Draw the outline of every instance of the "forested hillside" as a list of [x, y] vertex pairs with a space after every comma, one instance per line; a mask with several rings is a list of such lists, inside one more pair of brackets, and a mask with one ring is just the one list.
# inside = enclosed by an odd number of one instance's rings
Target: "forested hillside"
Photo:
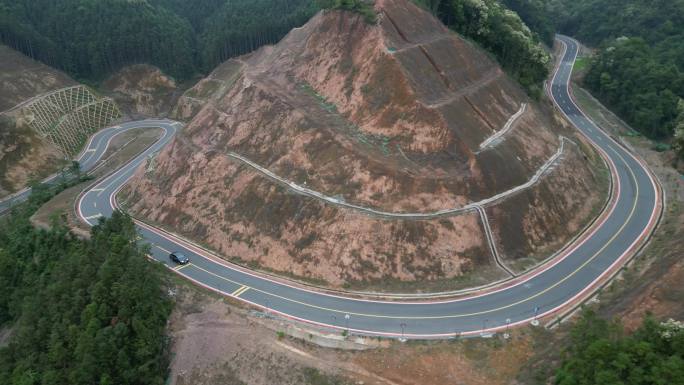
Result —
[[0, 385], [47, 384], [56, 385], [65, 384], [164, 384], [168, 364], [165, 328], [172, 304], [165, 288], [159, 268], [146, 260], [145, 253], [135, 242], [136, 233], [131, 220], [127, 216], [119, 214], [93, 228], [89, 242], [73, 237], [64, 226], [56, 222], [50, 231], [36, 230], [29, 221], [29, 216], [55, 193], [49, 189], [37, 185], [29, 201], [0, 223], [0, 291], [0, 326], [11, 325], [12, 329], [9, 345], [0, 349]]
[[548, 17], [549, 13], [552, 8], [551, 0], [500, 0], [504, 5], [510, 9], [516, 12], [525, 23], [533, 32], [537, 34], [540, 39], [549, 46], [553, 45], [556, 28], [552, 19]]
[[569, 345], [564, 348], [560, 367], [556, 372], [554, 384], [559, 385], [609, 384], [639, 385], [646, 384], [684, 384], [684, 324], [673, 320], [659, 323], [654, 318], [646, 318], [642, 326], [629, 336], [618, 321], [609, 321], [599, 318], [592, 310], [585, 310], [571, 331]]
[[133, 1], [125, 0], [64, 0], [57, 2], [49, 0], [0, 0], [0, 38], [4, 43], [28, 56], [63, 70], [80, 79], [99, 79], [127, 64], [150, 63], [179, 79], [185, 79], [198, 72], [208, 70], [229, 57], [251, 51], [261, 45], [277, 41], [292, 28], [305, 23], [317, 9], [311, 0], [196, 0], [192, 1], [168, 0]]
[[631, 0], [556, 0], [551, 17], [555, 17], [561, 32], [573, 36], [586, 43], [600, 48], [591, 65], [584, 83], [596, 96], [613, 109], [630, 124], [648, 136], [657, 139], [665, 139], [671, 137], [678, 126], [684, 135], [684, 30], [684, 0], [656, 0], [652, 1]]

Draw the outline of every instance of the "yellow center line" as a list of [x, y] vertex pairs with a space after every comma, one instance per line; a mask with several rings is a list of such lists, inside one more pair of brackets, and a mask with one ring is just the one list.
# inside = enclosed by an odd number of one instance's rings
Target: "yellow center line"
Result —
[[238, 297], [245, 292], [250, 289], [248, 286], [241, 285], [243, 286], [240, 287], [232, 293], [230, 294], [233, 296]]
[[[351, 312], [314, 305], [292, 299], [255, 288], [253, 290], [275, 298], [294, 303], [311, 308], [326, 311], [372, 318], [416, 320], [435, 319], [445, 319], [460, 318], [481, 315], [507, 309], [532, 300], [544, 294], [557, 287], [575, 275], [590, 263], [610, 245], [614, 242], [616, 238], [620, 235], [630, 221], [634, 214], [637, 206], [639, 193], [639, 187], [634, 172], [628, 167], [631, 176], [635, 183], [636, 189], [635, 199], [632, 208], [628, 217], [620, 228], [609, 240], [606, 244], [575, 270], [554, 284], [543, 290], [529, 297], [513, 303], [493, 309], [476, 312], [439, 316], [394, 316]], [[236, 292], [242, 289], [242, 284], [224, 277], [195, 265], [193, 266], [197, 269], [203, 271], [218, 278], [241, 286]], [[628, 164], [621, 155], [611, 147], [610, 149], [626, 164]]]
[[191, 265], [192, 264], [188, 263], [184, 265], [180, 265], [173, 268], [175, 271], [179, 271]]

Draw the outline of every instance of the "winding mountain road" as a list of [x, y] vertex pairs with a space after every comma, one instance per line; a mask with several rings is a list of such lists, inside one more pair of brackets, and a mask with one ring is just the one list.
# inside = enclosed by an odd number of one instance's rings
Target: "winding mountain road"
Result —
[[[497, 331], [531, 322], [537, 318], [553, 316], [576, 305], [619, 269], [647, 239], [657, 224], [663, 204], [657, 182], [645, 165], [587, 118], [574, 103], [568, 85], [579, 47], [573, 39], [559, 36], [564, 53], [548, 90], [557, 106], [585, 137], [590, 140], [607, 161], [614, 177], [614, 197], [603, 216], [579, 240], [543, 266], [514, 280], [484, 291], [449, 300], [403, 301], [379, 301], [328, 294], [255, 273], [221, 260], [196, 246], [152, 226], [136, 221], [143, 241], [151, 245], [151, 257], [167, 265], [177, 273], [203, 286], [282, 316], [322, 326], [348, 330], [353, 333], [408, 338], [446, 338], [458, 335], [475, 335]], [[124, 130], [143, 127], [161, 127], [164, 132], [158, 142], [114, 173], [95, 184], [81, 195], [77, 203], [77, 210], [82, 219], [92, 226], [102, 216], [109, 216], [117, 206], [115, 195], [147, 158], [165, 146], [176, 132], [179, 124], [171, 121], [159, 120], [126, 123], [98, 133], [87, 147], [81, 159], [85, 170], [102, 156], [110, 139]], [[180, 251], [190, 258], [191, 264], [183, 266], [170, 266], [168, 256], [170, 251]]]
[[[94, 134], [89, 140], [84, 149], [74, 160], [79, 162], [80, 166], [82, 172], [87, 173], [95, 169], [99, 162], [105, 154], [111, 141], [114, 137], [132, 129], [149, 127], [150, 128], [157, 128], [162, 124], [169, 125], [176, 122], [165, 120], [145, 120], [147, 121], [125, 123], [118, 126], [109, 127], [101, 130]], [[3, 214], [13, 206], [27, 200], [31, 193], [31, 188], [25, 188], [0, 201], [0, 214]], [[53, 184], [59, 182], [61, 174], [57, 173], [42, 180], [41, 183], [48, 184]]]

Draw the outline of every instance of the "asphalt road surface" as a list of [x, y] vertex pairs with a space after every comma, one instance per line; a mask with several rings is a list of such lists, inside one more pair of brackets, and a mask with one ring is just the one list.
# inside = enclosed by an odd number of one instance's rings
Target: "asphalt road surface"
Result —
[[[565, 49], [562, 60], [550, 85], [550, 92], [558, 107], [581, 132], [594, 143], [607, 160], [615, 178], [613, 203], [607, 209], [606, 216], [589, 229], [586, 237], [570, 247], [551, 262], [519, 279], [488, 291], [448, 300], [417, 302], [363, 300], [322, 293], [284, 281], [280, 282], [222, 261], [202, 250], [158, 229], [138, 222], [139, 230], [144, 242], [151, 244], [152, 257], [174, 269], [177, 273], [198, 284], [285, 317], [360, 334], [413, 338], [443, 338], [493, 332], [528, 323], [538, 318], [549, 317], [579, 302], [627, 260], [646, 239], [654, 229], [662, 209], [660, 191], [653, 176], [642, 163], [585, 117], [573, 102], [568, 89], [568, 83], [579, 46], [567, 37], [558, 37]], [[91, 142], [82, 160], [84, 168], [104, 153], [107, 141], [118, 131], [140, 127], [160, 127], [165, 131], [159, 141], [129, 163], [82, 194], [77, 204], [79, 215], [91, 225], [97, 223], [99, 217], [110, 215], [116, 206], [114, 196], [148, 157], [161, 149], [174, 135], [179, 125], [171, 121], [145, 121], [123, 124]], [[167, 257], [171, 251], [184, 253], [192, 261], [188, 266], [174, 266]]]
[[[79, 162], [80, 166], [82, 172], [86, 173], [94, 169], [105, 153], [112, 138], [129, 130], [142, 127], [157, 128], [161, 124], [169, 125], [176, 122], [166, 120], [148, 120], [140, 122], [125, 123], [118, 126], [109, 127], [99, 131], [90, 138], [88, 144], [75, 160]], [[11, 207], [24, 201], [28, 198], [31, 192], [31, 188], [25, 188], [11, 195], [0, 202], [0, 215], [12, 208]], [[42, 183], [51, 184], [59, 182], [61, 174], [56, 173], [41, 181]]]

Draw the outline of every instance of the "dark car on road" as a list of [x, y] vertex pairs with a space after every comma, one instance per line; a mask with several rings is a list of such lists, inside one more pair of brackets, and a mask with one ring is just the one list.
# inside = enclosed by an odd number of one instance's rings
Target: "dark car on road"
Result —
[[170, 259], [177, 264], [184, 265], [189, 263], [189, 258], [183, 254], [181, 253], [174, 252], [169, 255]]

